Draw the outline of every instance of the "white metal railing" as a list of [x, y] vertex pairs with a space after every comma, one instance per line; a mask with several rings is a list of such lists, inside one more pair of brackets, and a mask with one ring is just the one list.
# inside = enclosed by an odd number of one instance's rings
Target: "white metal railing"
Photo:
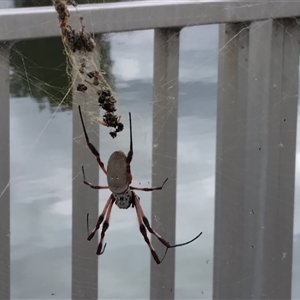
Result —
[[[80, 5], [78, 9], [85, 19], [86, 29], [95, 33], [115, 32], [148, 29], [155, 29], [154, 57], [153, 136], [159, 146], [153, 148], [153, 160], [157, 162], [153, 167], [153, 174], [164, 176], [164, 168], [172, 169], [171, 187], [152, 196], [152, 214], [165, 221], [162, 225], [167, 231], [166, 239], [173, 243], [175, 239], [176, 197], [176, 160], [167, 158], [177, 157], [177, 122], [179, 41], [180, 29], [187, 26], [222, 23], [227, 23], [220, 27], [219, 86], [217, 129], [215, 239], [214, 262], [214, 299], [263, 299], [266, 294], [278, 299], [289, 299], [291, 295], [291, 278], [295, 157], [299, 54], [297, 16], [300, 16], [300, 3], [296, 1], [216, 1], [174, 0], [170, 1], [149, 1], [106, 4]], [[53, 7], [38, 8], [4, 9], [0, 12], [0, 192], [5, 191], [0, 197], [0, 299], [10, 299], [10, 272], [1, 270], [9, 266], [10, 254], [9, 221], [9, 177], [9, 60], [11, 43], [17, 40], [60, 36], [56, 13]], [[74, 178], [73, 190], [72, 299], [97, 299], [97, 286], [97, 258], [94, 254], [95, 243], [85, 243], [85, 225], [77, 220], [85, 220], [85, 211], [98, 211], [91, 201], [83, 201], [79, 187], [80, 178]], [[151, 299], [174, 299], [174, 270], [175, 254], [170, 253], [164, 264], [158, 266], [151, 264]], [[73, 142], [73, 169], [77, 169], [88, 159], [84, 151]], [[73, 138], [81, 134], [78, 118], [73, 117]], [[98, 179], [98, 168], [89, 171], [89, 178], [95, 183]], [[78, 28], [78, 17], [71, 8], [72, 14], [71, 25]], [[161, 183], [165, 177], [153, 175], [153, 185]], [[85, 192], [91, 198], [97, 198], [97, 192]], [[164, 278], [165, 282], [157, 281], [157, 274], [168, 274], [159, 278]], [[284, 251], [290, 254], [284, 261], [280, 259]], [[162, 205], [165, 198], [174, 199]], [[249, 211], [256, 211], [250, 219]], [[168, 128], [172, 128], [172, 135], [168, 134]], [[236, 247], [242, 249], [239, 253], [235, 252]], [[240, 283], [240, 278], [248, 278]], [[170, 115], [170, 106], [174, 110]]]

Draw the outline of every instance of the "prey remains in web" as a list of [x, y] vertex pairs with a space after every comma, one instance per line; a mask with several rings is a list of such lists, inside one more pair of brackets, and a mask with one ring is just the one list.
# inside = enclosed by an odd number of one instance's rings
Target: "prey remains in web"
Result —
[[[116, 99], [112, 90], [94, 60], [96, 52], [96, 42], [88, 32], [86, 32], [83, 23], [83, 18], [80, 16], [81, 28], [78, 32], [68, 24], [70, 13], [68, 9], [66, 0], [53, 0], [54, 5], [57, 12], [61, 30], [64, 47], [72, 67], [79, 71], [78, 73], [80, 80], [76, 87], [76, 92], [81, 93], [85, 93], [89, 90], [95, 98], [95, 102], [105, 111], [100, 124], [114, 129], [109, 133], [114, 139], [117, 135], [117, 133], [122, 131], [124, 126], [120, 121], [120, 117], [116, 115]], [[76, 6], [75, 1], [69, 1], [75, 8]]]
[[[82, 167], [83, 179], [83, 183], [94, 189], [109, 189], [112, 193], [106, 203], [102, 212], [99, 217], [95, 227], [92, 232], [88, 235], [88, 240], [91, 240], [99, 229], [103, 222], [101, 235], [96, 254], [99, 255], [103, 254], [105, 249], [106, 243], [103, 248], [103, 244], [105, 234], [109, 226], [109, 222], [113, 204], [115, 204], [121, 209], [135, 208], [141, 234], [143, 235], [144, 239], [147, 244], [156, 263], [160, 264], [166, 256], [168, 249], [183, 246], [191, 243], [201, 236], [202, 232], [191, 240], [180, 244], [172, 245], [158, 234], [151, 226], [150, 223], [144, 213], [141, 205], [139, 196], [137, 196], [134, 190], [147, 192], [152, 191], [161, 190], [168, 179], [168, 177], [160, 187], [142, 188], [131, 186], [132, 178], [131, 169], [130, 165], [133, 157], [133, 148], [131, 113], [129, 113], [130, 137], [130, 147], [127, 155], [122, 151], [116, 151], [111, 154], [107, 164], [107, 169], [101, 160], [99, 152], [90, 141], [84, 123], [80, 106], [79, 107], [79, 113], [87, 145], [95, 157], [101, 169], [106, 176], [108, 185], [106, 186], [101, 186], [95, 185], [87, 181], [85, 176], [84, 167]], [[147, 230], [157, 238], [166, 248], [165, 254], [162, 259], [160, 259], [147, 235]]]

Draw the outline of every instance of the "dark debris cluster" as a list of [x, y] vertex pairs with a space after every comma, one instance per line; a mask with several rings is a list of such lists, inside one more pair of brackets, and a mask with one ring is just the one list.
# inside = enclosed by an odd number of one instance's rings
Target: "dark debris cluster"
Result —
[[[66, 0], [53, 0], [56, 11], [57, 11], [61, 29], [64, 37], [69, 47], [73, 52], [77, 51], [81, 51], [92, 52], [95, 46], [95, 43], [90, 34], [84, 31], [84, 27], [83, 24], [81, 30], [77, 32], [68, 24], [68, 20], [70, 16], [70, 14], [66, 4]], [[73, 2], [72, 5], [76, 7], [76, 3]], [[80, 18], [81, 23], [82, 25], [83, 18]]]
[[91, 52], [93, 51], [95, 47], [95, 43], [91, 36], [86, 32], [83, 29], [78, 32], [77, 32], [73, 29], [72, 29], [70, 25], [67, 25], [65, 32], [65, 36], [68, 43], [68, 45], [73, 52], [78, 51]]
[[[98, 101], [99, 106], [105, 111], [103, 118], [104, 123], [108, 127], [114, 128], [114, 131], [110, 132], [110, 134], [114, 139], [117, 135], [117, 133], [122, 131], [124, 126], [120, 121], [120, 117], [115, 115], [116, 110], [115, 106], [116, 100], [110, 89], [106, 88], [98, 88], [103, 78], [98, 70], [91, 71], [86, 74], [86, 63], [83, 57], [80, 62], [79, 71], [81, 74], [86, 75], [85, 83], [79, 83], [77, 86], [77, 91], [81, 92], [85, 92], [88, 90], [88, 86], [90, 85], [97, 89]], [[62, 34], [66, 45], [73, 53], [77, 51], [81, 53], [84, 52], [93, 52], [96, 44], [90, 34], [84, 31], [83, 18], [80, 18], [81, 24], [81, 30], [77, 32], [68, 24], [68, 21], [70, 14], [66, 4], [66, 0], [53, 0], [54, 5], [57, 12]], [[72, 0], [71, 4], [76, 7], [76, 3]]]

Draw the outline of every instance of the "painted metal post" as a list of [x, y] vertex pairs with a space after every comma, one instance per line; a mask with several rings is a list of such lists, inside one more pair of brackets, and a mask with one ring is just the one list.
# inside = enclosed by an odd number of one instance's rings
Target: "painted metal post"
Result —
[[[239, 40], [239, 36], [247, 31], [239, 31], [237, 25], [227, 25], [221, 33], [222, 39], [220, 55], [217, 149], [216, 188], [215, 246], [214, 255], [214, 299], [291, 299], [291, 289], [294, 199], [295, 161], [298, 89], [299, 44], [298, 43], [299, 31], [296, 23], [293, 19], [271, 20], [254, 22], [249, 26], [249, 41], [244, 40], [244, 45]], [[240, 65], [240, 58], [242, 51], [245, 56], [247, 69]]]
[[[220, 26], [219, 37], [219, 48], [218, 95], [216, 160], [215, 223], [214, 272], [213, 285], [215, 299], [231, 299], [235, 294], [238, 299], [239, 280], [242, 278], [242, 273], [240, 263], [237, 259], [239, 252], [234, 253], [234, 245], [243, 239], [243, 209], [244, 179], [245, 157], [243, 146], [245, 143], [245, 139], [247, 92], [248, 68], [249, 36], [249, 29], [246, 24], [229, 24]], [[230, 288], [225, 289], [226, 282], [231, 281]], [[227, 264], [228, 260], [232, 263]]]
[[0, 300], [6, 300], [10, 299], [10, 190], [9, 186], [10, 180], [10, 77], [9, 73], [10, 63], [10, 51], [11, 43], [1, 42], [0, 45], [0, 117], [0, 242]]
[[[72, 300], [90, 299], [94, 300], [98, 299], [98, 258], [96, 252], [98, 241], [98, 235], [95, 236], [93, 240], [87, 242], [87, 212], [91, 223], [93, 227], [98, 217], [98, 190], [95, 190], [83, 184], [83, 178], [81, 169], [84, 165], [86, 174], [89, 181], [95, 184], [99, 184], [99, 166], [95, 157], [87, 147], [77, 105], [81, 105], [85, 125], [91, 141], [99, 151], [99, 124], [94, 124], [93, 126], [87, 109], [94, 108], [94, 112], [98, 110], [97, 101], [89, 92], [89, 88], [85, 93], [76, 91], [77, 83], [82, 83], [79, 81], [78, 70], [73, 69], [75, 83], [73, 91], [73, 157], [72, 168], [73, 172], [72, 205]], [[93, 61], [100, 60], [96, 56]]]
[[[179, 29], [155, 29], [154, 54], [154, 76], [153, 80], [154, 84], [153, 105], [153, 131], [152, 182], [153, 186], [160, 186], [168, 176], [169, 179], [162, 191], [156, 193], [152, 193], [152, 222], [153, 228], [159, 232], [164, 238], [172, 244], [175, 244], [176, 220], [176, 186], [177, 154], [178, 101], [178, 83], [179, 61]], [[175, 252], [173, 248], [168, 254], [162, 265], [157, 266], [155, 262], [151, 259], [151, 276], [150, 299], [174, 299], [175, 267]], [[165, 248], [152, 235], [152, 241], [161, 257]]]

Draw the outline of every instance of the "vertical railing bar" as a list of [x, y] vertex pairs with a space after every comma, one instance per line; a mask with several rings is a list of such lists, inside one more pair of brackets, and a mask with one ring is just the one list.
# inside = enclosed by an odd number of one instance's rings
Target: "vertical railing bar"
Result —
[[[164, 238], [172, 244], [175, 244], [176, 212], [177, 146], [178, 110], [178, 85], [179, 63], [179, 37], [180, 29], [157, 29], [155, 32], [154, 51], [153, 106], [153, 131], [152, 182], [153, 186], [161, 185], [164, 180], [168, 177], [169, 179], [162, 191], [152, 193], [152, 225]], [[175, 269], [175, 252], [173, 248], [168, 254], [164, 261], [161, 265], [157, 266], [153, 259], [151, 259], [151, 276], [150, 299], [174, 299]], [[161, 257], [164, 252], [164, 248], [157, 240], [152, 237], [152, 241]]]
[[[73, 95], [73, 136], [72, 159], [72, 260], [72, 300], [90, 299], [94, 300], [98, 299], [98, 257], [96, 254], [98, 239], [97, 234], [92, 241], [87, 241], [87, 214], [89, 214], [89, 222], [93, 228], [98, 216], [98, 195], [98, 190], [93, 189], [83, 184], [83, 179], [81, 167], [85, 165], [85, 171], [89, 181], [95, 184], [99, 184], [99, 166], [95, 157], [88, 148], [83, 134], [83, 130], [79, 116], [78, 105], [81, 105], [84, 121], [90, 140], [99, 151], [99, 124], [96, 122], [92, 127], [92, 121], [89, 112], [90, 107], [94, 107], [96, 115], [98, 110], [97, 99], [91, 94], [89, 89], [84, 93], [79, 93], [76, 89], [78, 83], [83, 83], [79, 80], [78, 69], [73, 65], [74, 82]], [[95, 54], [94, 63], [99, 62], [99, 58]]]
[[[241, 264], [237, 264], [234, 269], [227, 261], [235, 260], [238, 253], [230, 250], [239, 248], [240, 240], [243, 240], [243, 214], [244, 206], [242, 201], [238, 201], [243, 197], [244, 191], [244, 151], [242, 146], [245, 142], [245, 122], [248, 72], [249, 38], [249, 28], [247, 23], [240, 24], [225, 24], [220, 26], [219, 33], [219, 52], [218, 89], [217, 128], [216, 163], [215, 215], [213, 292], [215, 299], [229, 299], [233, 297], [231, 290], [241, 293], [238, 283], [242, 275]], [[221, 287], [229, 287], [225, 289]]]
[[0, 45], [0, 121], [0, 197], [0, 272], [0, 300], [6, 300], [10, 299], [10, 189], [9, 185], [10, 181], [10, 77], [9, 73], [10, 63], [10, 50], [11, 44], [3, 41]]
[[[280, 291], [277, 298], [292, 297], [292, 276], [293, 256], [294, 226], [294, 208], [296, 159], [297, 124], [298, 112], [299, 66], [299, 53], [300, 55], [299, 41], [300, 33], [299, 26], [295, 19], [284, 19], [280, 25], [284, 25], [283, 50], [282, 84], [281, 97], [282, 101], [281, 106], [281, 114], [280, 118], [281, 122], [281, 135], [280, 139], [282, 147], [280, 154], [279, 172], [280, 176], [279, 191], [278, 199], [285, 199], [278, 202], [278, 224], [280, 224], [278, 230], [283, 242], [281, 245], [282, 259], [278, 261], [279, 278], [277, 278], [277, 282], [281, 282]], [[282, 273], [282, 279], [280, 273]]]

